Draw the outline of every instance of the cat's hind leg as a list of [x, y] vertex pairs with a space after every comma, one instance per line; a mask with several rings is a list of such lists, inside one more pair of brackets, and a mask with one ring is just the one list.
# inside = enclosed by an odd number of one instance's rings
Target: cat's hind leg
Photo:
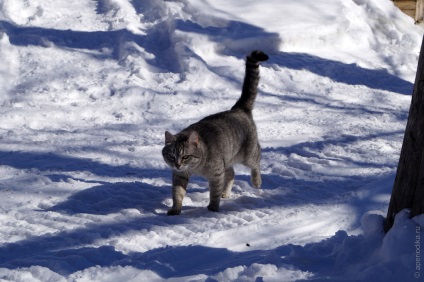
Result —
[[251, 150], [249, 156], [244, 160], [243, 164], [251, 169], [251, 182], [254, 187], [259, 189], [261, 187], [262, 181], [260, 170], [260, 154], [261, 156], [260, 149], [261, 151], [260, 146], [258, 142], [256, 146], [253, 150]]
[[234, 179], [235, 175], [233, 167], [230, 167], [226, 169], [225, 174], [224, 190], [222, 194], [222, 198], [229, 198], [231, 194], [232, 186], [233, 188]]

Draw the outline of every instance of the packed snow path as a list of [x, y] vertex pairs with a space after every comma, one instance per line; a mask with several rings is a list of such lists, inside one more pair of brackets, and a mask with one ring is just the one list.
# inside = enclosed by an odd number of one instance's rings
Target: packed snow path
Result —
[[[0, 0], [0, 155], [0, 279], [7, 281], [201, 281], [256, 281], [287, 281], [329, 278], [337, 281], [347, 277], [371, 281], [416, 281], [416, 235], [423, 235], [424, 217], [409, 219], [406, 211], [399, 215], [392, 231], [383, 238], [382, 223], [388, 204], [406, 122], [423, 30], [393, 6], [393, 2], [380, 0], [286, 1], [277, 0], [228, 2], [220, 0], [144, 1], [114, 0], [84, 1], [30, 0]], [[244, 71], [244, 57], [254, 49], [262, 49], [271, 57], [261, 68], [261, 79], [254, 114], [262, 147], [263, 188], [259, 191], [250, 186], [248, 170], [238, 166], [232, 197], [222, 201], [220, 213], [207, 212], [208, 196], [207, 181], [199, 177], [191, 180], [181, 216], [167, 217], [166, 212], [171, 204], [171, 174], [161, 157], [165, 129], [175, 133], [207, 115], [230, 108], [239, 97]]]

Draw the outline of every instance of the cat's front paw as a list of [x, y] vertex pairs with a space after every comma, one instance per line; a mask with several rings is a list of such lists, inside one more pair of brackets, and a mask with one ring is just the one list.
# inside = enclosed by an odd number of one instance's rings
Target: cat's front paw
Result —
[[228, 193], [223, 193], [221, 197], [224, 198], [230, 198], [231, 194], [230, 192]]
[[170, 216], [180, 215], [181, 211], [181, 210], [174, 209], [170, 208], [172, 209], [168, 210], [167, 215]]
[[208, 208], [209, 211], [215, 212], [219, 212], [219, 206], [215, 205], [209, 204], [207, 208]]

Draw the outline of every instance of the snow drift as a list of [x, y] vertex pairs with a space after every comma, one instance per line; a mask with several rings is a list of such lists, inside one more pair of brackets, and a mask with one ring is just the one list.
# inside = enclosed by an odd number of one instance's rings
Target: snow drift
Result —
[[[101, 0], [97, 1], [3, 0], [0, 4], [0, 109], [2, 120], [0, 127], [0, 239], [0, 278], [6, 281], [282, 281], [311, 280], [416, 281], [422, 273], [419, 259], [424, 223], [422, 216], [410, 219], [406, 210], [397, 216], [394, 227], [384, 237], [382, 230], [407, 117], [423, 30], [388, 1], [379, 0], [287, 1], [202, 1], [198, 0], [166, 1]], [[209, 213], [205, 208], [208, 201], [207, 182], [201, 178], [191, 180], [181, 217], [166, 217], [166, 211], [171, 204], [170, 172], [161, 158], [164, 130], [176, 132], [205, 116], [231, 107], [240, 95], [245, 55], [256, 48], [269, 52], [270, 59], [261, 69], [260, 91], [254, 112], [262, 148], [263, 189], [257, 191], [249, 186], [247, 170], [238, 167], [233, 196], [221, 203], [221, 213]]]

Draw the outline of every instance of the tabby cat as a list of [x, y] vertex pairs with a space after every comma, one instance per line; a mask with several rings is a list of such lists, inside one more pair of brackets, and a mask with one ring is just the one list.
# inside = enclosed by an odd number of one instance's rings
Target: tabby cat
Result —
[[204, 177], [208, 180], [210, 193], [210, 201], [207, 209], [215, 212], [219, 211], [220, 198], [229, 198], [234, 180], [234, 173], [233, 164], [240, 163], [251, 169], [251, 182], [256, 188], [260, 188], [262, 182], [260, 171], [260, 146], [258, 140], [256, 128], [252, 115], [252, 111], [257, 93], [259, 78], [259, 62], [268, 60], [268, 56], [260, 51], [254, 51], [247, 57], [245, 74], [241, 97], [230, 110], [211, 115], [189, 126], [176, 135], [165, 131], [165, 146], [162, 151], [163, 159], [173, 169], [172, 184], [173, 207], [166, 214], [171, 215], [179, 215], [181, 211], [183, 198], [191, 175], [199, 175]]

